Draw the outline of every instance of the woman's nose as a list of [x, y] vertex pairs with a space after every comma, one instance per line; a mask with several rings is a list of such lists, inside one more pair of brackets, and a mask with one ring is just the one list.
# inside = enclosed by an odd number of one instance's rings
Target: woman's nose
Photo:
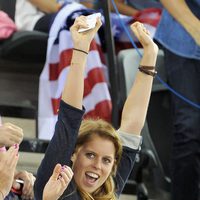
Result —
[[94, 163], [94, 167], [97, 169], [101, 169], [102, 165], [101, 160], [99, 159], [95, 159]]

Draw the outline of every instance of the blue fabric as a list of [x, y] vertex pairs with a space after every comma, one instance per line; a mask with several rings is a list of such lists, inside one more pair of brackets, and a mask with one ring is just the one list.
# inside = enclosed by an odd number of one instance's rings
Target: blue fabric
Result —
[[[37, 178], [34, 185], [35, 199], [38, 200], [42, 200], [42, 192], [45, 185], [51, 175], [56, 164], [59, 163], [62, 165], [66, 165], [71, 166], [71, 162], [70, 160], [74, 150], [79, 129], [82, 119], [84, 111], [75, 108], [61, 101], [59, 113], [54, 135], [46, 151], [45, 156], [38, 170], [37, 174]], [[138, 150], [134, 150], [124, 146], [122, 157], [121, 164], [118, 168], [115, 183], [116, 181], [116, 186], [117, 190], [116, 191], [117, 195], [120, 195], [122, 191], [130, 173], [132, 170]], [[72, 180], [70, 184], [60, 199], [75, 200], [80, 200], [81, 198], [76, 188], [76, 183]]]
[[22, 199], [21, 196], [16, 194], [12, 192], [9, 192], [9, 193], [5, 198], [4, 200], [21, 200]]
[[[163, 10], [162, 16], [156, 32], [154, 38], [161, 44], [166, 48], [175, 54], [184, 57], [198, 59], [200, 60], [200, 46], [197, 45], [194, 40], [184, 28], [169, 14], [167, 10]], [[200, 19], [200, 0], [189, 0], [191, 1], [187, 1], [188, 5], [194, 14]]]
[[55, 127], [55, 131], [54, 135], [47, 148], [44, 159], [42, 161], [37, 173], [37, 178], [34, 187], [35, 196], [36, 200], [42, 200], [42, 197], [43, 189], [46, 183], [51, 175], [56, 164], [59, 163], [62, 165], [67, 165], [71, 166], [71, 162], [70, 160], [75, 146], [79, 128], [81, 123], [84, 112], [83, 110], [80, 110], [70, 106], [61, 101], [60, 105], [60, 109], [58, 117], [58, 120]]
[[140, 10], [143, 9], [154, 7], [155, 8], [162, 8], [162, 4], [158, 1], [154, 0], [126, 0], [127, 4], [135, 8]]

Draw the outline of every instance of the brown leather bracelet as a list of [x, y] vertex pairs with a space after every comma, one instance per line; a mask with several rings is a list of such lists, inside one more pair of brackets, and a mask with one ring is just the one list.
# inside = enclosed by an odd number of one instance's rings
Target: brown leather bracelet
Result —
[[155, 67], [153, 66], [149, 66], [141, 65], [138, 67], [140, 67], [147, 70], [155, 70]]
[[155, 67], [151, 66], [144, 66], [140, 65], [138, 68], [140, 72], [145, 73], [143, 74], [149, 75], [153, 77], [155, 77], [157, 73], [156, 69], [155, 71], [150, 71], [155, 69]]
[[88, 55], [88, 52], [85, 51], [80, 49], [74, 48], [73, 49], [73, 50], [81, 52], [87, 55]]

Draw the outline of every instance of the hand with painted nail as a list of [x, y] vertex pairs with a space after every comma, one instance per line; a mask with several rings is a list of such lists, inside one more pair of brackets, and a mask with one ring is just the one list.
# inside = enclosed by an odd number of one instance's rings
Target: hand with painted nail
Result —
[[23, 130], [19, 127], [11, 123], [6, 123], [0, 126], [0, 147], [5, 146], [9, 147], [15, 144], [20, 144], [23, 139]]
[[0, 200], [5, 198], [8, 194], [12, 186], [13, 178], [14, 178], [14, 174], [18, 160], [18, 145], [14, 145], [7, 150], [9, 151], [0, 152]]
[[26, 172], [28, 171], [15, 171], [15, 173], [14, 180], [12, 186], [15, 190], [20, 190], [21, 186], [20, 184], [15, 181], [17, 179], [23, 180], [24, 184], [23, 183], [22, 193], [21, 195], [22, 199], [34, 199], [33, 184], [34, 186], [35, 178], [32, 173]]
[[70, 167], [66, 166], [63, 166], [63, 167], [59, 164], [57, 164], [54, 169], [53, 173], [49, 180], [45, 186], [43, 193], [43, 200], [57, 200], [63, 193], [68, 186], [73, 176], [73, 173]]

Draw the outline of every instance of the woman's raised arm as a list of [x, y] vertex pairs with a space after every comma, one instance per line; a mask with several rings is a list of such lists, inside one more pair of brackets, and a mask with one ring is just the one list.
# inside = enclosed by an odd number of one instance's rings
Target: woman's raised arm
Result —
[[62, 95], [62, 100], [71, 105], [75, 107], [80, 109], [82, 108], [82, 104], [84, 85], [84, 75], [85, 67], [87, 59], [87, 55], [89, 51], [90, 45], [91, 42], [101, 25], [101, 23], [100, 19], [97, 19], [97, 22], [95, 28], [85, 32], [80, 33], [78, 32], [79, 28], [87, 28], [86, 18], [85, 16], [81, 16], [77, 18], [76, 19], [74, 24], [70, 29], [74, 46], [71, 62], [71, 64]]
[[157, 56], [158, 48], [151, 38], [149, 33], [143, 25], [142, 23], [136, 22], [130, 26], [135, 35], [143, 46], [144, 50], [143, 56], [140, 63], [140, 69], [138, 69], [135, 80], [134, 85], [133, 85], [125, 103], [122, 113], [122, 116], [120, 130], [125, 132], [134, 134], [139, 135], [144, 125], [145, 120], [148, 106], [150, 97], [153, 79], [153, 76], [155, 72], [155, 65]]

